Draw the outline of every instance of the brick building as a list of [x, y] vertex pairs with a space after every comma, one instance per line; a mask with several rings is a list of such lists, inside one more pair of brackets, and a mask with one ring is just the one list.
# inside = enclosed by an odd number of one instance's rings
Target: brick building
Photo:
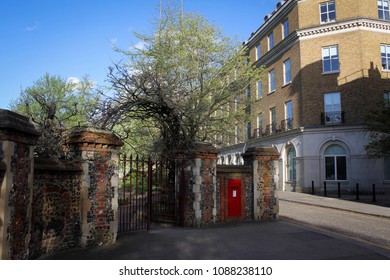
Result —
[[369, 142], [369, 132], [365, 131], [364, 120], [367, 112], [384, 99], [389, 99], [390, 91], [390, 29], [389, 0], [288, 0], [279, 2], [274, 11], [264, 16], [264, 22], [250, 37], [245, 43], [250, 52], [250, 60], [259, 67], [265, 67], [265, 74], [263, 80], [251, 82], [249, 93], [252, 102], [250, 108], [250, 119], [241, 127], [237, 126], [236, 142], [221, 148], [219, 156], [219, 163], [242, 163], [241, 154], [248, 147], [273, 146], [277, 148], [281, 156], [277, 167], [279, 190], [311, 191], [312, 180], [319, 189], [325, 180], [329, 189], [335, 188], [339, 181], [343, 190], [352, 191], [357, 182], [364, 189], [369, 189], [373, 183], [383, 191], [390, 191], [390, 158], [380, 159], [368, 157], [364, 147]]

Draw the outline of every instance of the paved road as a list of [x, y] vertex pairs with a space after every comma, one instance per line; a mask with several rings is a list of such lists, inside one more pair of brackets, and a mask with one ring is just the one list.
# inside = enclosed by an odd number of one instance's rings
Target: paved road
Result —
[[335, 232], [380, 246], [390, 251], [390, 219], [385, 217], [378, 217], [370, 215], [355, 213], [338, 209], [327, 208], [314, 205], [303, 204], [296, 202], [280, 200], [280, 216], [281, 218], [293, 220], [304, 224], [308, 224], [315, 227]]
[[[118, 236], [117, 244], [88, 248], [77, 248], [63, 251], [43, 257], [40, 259], [75, 260], [167, 260], [203, 260], [207, 259], [230, 260], [260, 260], [264, 259], [273, 260], [327, 260], [332, 259], [386, 260], [390, 260], [390, 208], [304, 194], [287, 192], [280, 192], [280, 220], [273, 222], [262, 222], [254, 221], [242, 223], [221, 224], [200, 229], [172, 227], [168, 228], [153, 225], [150, 231], [132, 232]], [[371, 244], [380, 244], [381, 248]], [[299, 223], [286, 220], [294, 220]]]

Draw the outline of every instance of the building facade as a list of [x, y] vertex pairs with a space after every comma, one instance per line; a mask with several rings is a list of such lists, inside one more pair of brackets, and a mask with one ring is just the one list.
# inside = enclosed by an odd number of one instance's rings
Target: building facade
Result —
[[384, 99], [389, 98], [390, 86], [390, 29], [389, 0], [288, 0], [279, 2], [274, 11], [264, 17], [264, 22], [259, 29], [252, 33], [246, 44], [250, 53], [250, 61], [265, 70], [264, 79], [250, 82], [249, 94], [251, 99], [250, 118], [241, 129], [246, 135], [231, 145], [227, 145], [220, 150], [219, 159], [221, 164], [242, 163], [241, 153], [250, 147], [265, 146], [275, 146], [281, 155], [279, 162], [277, 179], [280, 190], [293, 191], [310, 191], [313, 183], [320, 189], [325, 181], [329, 189], [336, 188], [339, 182], [344, 191], [354, 191], [357, 182], [362, 190], [370, 190], [373, 183], [380, 191], [390, 192], [390, 160], [373, 158], [367, 155], [365, 148], [371, 136], [364, 126], [365, 117], [369, 110], [375, 108]]

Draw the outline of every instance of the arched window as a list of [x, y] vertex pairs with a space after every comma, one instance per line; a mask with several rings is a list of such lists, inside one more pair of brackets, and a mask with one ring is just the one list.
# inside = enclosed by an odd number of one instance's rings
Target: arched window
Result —
[[287, 180], [290, 181], [295, 181], [296, 179], [296, 152], [294, 147], [290, 147], [287, 152]]
[[347, 180], [347, 168], [346, 157], [347, 153], [343, 147], [339, 145], [333, 144], [326, 148], [324, 153], [325, 159], [325, 176], [326, 180]]

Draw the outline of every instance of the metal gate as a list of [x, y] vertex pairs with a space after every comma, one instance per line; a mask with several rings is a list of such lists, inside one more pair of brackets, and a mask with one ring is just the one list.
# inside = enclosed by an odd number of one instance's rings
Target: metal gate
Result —
[[176, 223], [177, 219], [177, 200], [175, 188], [175, 167], [174, 163], [161, 160], [153, 160], [149, 158], [146, 160], [137, 157], [122, 155], [120, 158], [120, 168], [121, 178], [119, 186], [119, 211], [118, 232], [124, 232], [147, 229], [148, 230], [151, 222]]

